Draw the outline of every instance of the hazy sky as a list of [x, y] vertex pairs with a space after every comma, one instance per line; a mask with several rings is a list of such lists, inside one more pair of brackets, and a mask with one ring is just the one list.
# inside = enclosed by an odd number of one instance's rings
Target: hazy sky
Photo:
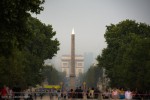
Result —
[[60, 42], [60, 49], [57, 55], [55, 56], [59, 57], [63, 54], [70, 54], [70, 45], [71, 33], [73, 27], [74, 27], [76, 38], [76, 54], [82, 54], [85, 52], [92, 52], [96, 55], [100, 54], [103, 48], [107, 47], [106, 46], [104, 35], [106, 29], [106, 25], [110, 25], [111, 23], [115, 24], [123, 20], [128, 19], [132, 19], [137, 21], [138, 22], [144, 22], [148, 24], [150, 24], [150, 0], [46, 0], [44, 5], [44, 11], [42, 11], [40, 15], [36, 15], [36, 17], [42, 21], [44, 23], [52, 25], [57, 34], [56, 37]]

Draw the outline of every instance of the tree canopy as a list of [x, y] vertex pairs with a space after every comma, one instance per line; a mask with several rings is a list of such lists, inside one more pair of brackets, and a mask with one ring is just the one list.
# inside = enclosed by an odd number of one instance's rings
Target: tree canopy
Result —
[[59, 72], [52, 66], [47, 65], [45, 66], [44, 67], [44, 68], [42, 72], [42, 74], [44, 77], [44, 79], [46, 79], [48, 83], [48, 84], [55, 85], [60, 85], [60, 82], [63, 82], [64, 76], [65, 78], [65, 73]]
[[0, 77], [1, 81], [0, 83], [7, 85], [11, 87], [17, 85], [24, 87], [29, 86], [33, 86], [43, 81], [42, 73], [45, 58], [46, 59], [51, 59], [56, 54], [59, 49], [59, 41], [56, 39], [54, 37], [56, 33], [53, 29], [51, 25], [46, 25], [37, 19], [31, 17], [31, 13], [40, 14], [44, 7], [40, 6], [44, 3], [44, 0], [1, 0], [0, 5], [1, 12], [0, 13], [0, 48], [1, 46], [0, 53]]
[[11, 56], [12, 52], [15, 47], [19, 48], [21, 50], [25, 46], [27, 39], [29, 39], [32, 34], [28, 26], [28, 24], [27, 22], [29, 17], [31, 16], [30, 13], [34, 13], [39, 14], [43, 9], [44, 8], [40, 5], [44, 3], [44, 0], [1, 0], [0, 5], [0, 10], [1, 8], [0, 15], [0, 48], [1, 46], [0, 52], [0, 56], [4, 56], [6, 57]]
[[92, 65], [88, 70], [88, 71], [79, 77], [83, 78], [79, 80], [81, 80], [81, 83], [86, 82], [86, 85], [89, 87], [97, 87], [97, 82], [98, 84], [99, 78], [103, 77], [102, 76], [102, 72], [103, 74], [102, 68]]
[[144, 23], [137, 23], [136, 21], [130, 20], [126, 20], [114, 25], [116, 24], [112, 24], [108, 26], [105, 27], [107, 27], [105, 35], [104, 34], [107, 44], [107, 48], [103, 49], [102, 54], [97, 57], [98, 65], [100, 67], [102, 67], [106, 69], [106, 73], [109, 78], [110, 78], [111, 82], [112, 83], [110, 83], [112, 87], [121, 87], [134, 89], [143, 90], [141, 91], [146, 90], [150, 88], [149, 83], [150, 85], [150, 78], [149, 80], [150, 72], [150, 26]]
[[[40, 22], [38, 19], [34, 18], [30, 18], [29, 21], [29, 26], [33, 34], [33, 36], [26, 42], [29, 43], [25, 46], [24, 51], [25, 56], [24, 54], [25, 59], [24, 61], [25, 67], [24, 69], [26, 73], [25, 76], [27, 80], [26, 79], [26, 83], [31, 84], [29, 85], [34, 85], [41, 82], [42, 81], [41, 79], [42, 73], [41, 73], [43, 69], [44, 61], [46, 59], [51, 59], [56, 54], [59, 49], [59, 41], [56, 39], [54, 37], [56, 33], [53, 29], [51, 25], [46, 25]], [[31, 76], [33, 77], [30, 77]]]
[[42, 82], [44, 79], [42, 75], [42, 72], [45, 58], [46, 59], [51, 59], [56, 54], [59, 49], [59, 41], [56, 39], [54, 37], [56, 33], [53, 29], [51, 25], [46, 25], [39, 21], [38, 19], [30, 17], [27, 23], [31, 33], [33, 33], [29, 39], [27, 39], [26, 43], [23, 49], [21, 50], [17, 48], [18, 47], [11, 49], [13, 50], [11, 56], [7, 57], [4, 56], [0, 57], [0, 74], [1, 82], [4, 84], [11, 86], [18, 84], [23, 87], [29, 86], [33, 86], [37, 84]]

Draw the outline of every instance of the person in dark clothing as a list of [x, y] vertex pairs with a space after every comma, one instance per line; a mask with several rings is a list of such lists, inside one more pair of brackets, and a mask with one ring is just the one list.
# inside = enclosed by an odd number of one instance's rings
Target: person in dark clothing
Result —
[[78, 98], [83, 98], [83, 89], [82, 91], [81, 87], [79, 87], [78, 94]]
[[69, 98], [73, 98], [74, 96], [74, 90], [72, 89], [70, 89], [69, 94]]
[[14, 100], [20, 100], [20, 97], [21, 93], [20, 95], [21, 89], [19, 86], [17, 86], [12, 89], [14, 92]]
[[89, 87], [86, 93], [87, 99], [91, 98], [90, 97], [89, 95], [90, 89]]
[[94, 98], [97, 99], [100, 93], [100, 91], [96, 88], [94, 91]]
[[79, 89], [80, 88], [76, 87], [75, 94], [75, 98], [78, 98], [78, 93]]

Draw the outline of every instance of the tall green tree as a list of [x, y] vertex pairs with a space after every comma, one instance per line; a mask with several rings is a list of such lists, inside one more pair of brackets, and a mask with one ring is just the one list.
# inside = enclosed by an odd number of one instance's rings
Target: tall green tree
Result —
[[[25, 67], [24, 69], [26, 73], [25, 72], [26, 78], [26, 82], [31, 85], [34, 85], [41, 82], [43, 78], [42, 77], [42, 73], [41, 75], [44, 65], [44, 60], [47, 59], [51, 59], [56, 54], [59, 49], [59, 41], [56, 39], [54, 37], [56, 33], [53, 29], [51, 25], [46, 25], [40, 22], [38, 19], [34, 18], [30, 18], [29, 22], [29, 26], [31, 29], [33, 33], [33, 34], [32, 38], [28, 41], [28, 43], [25, 47], [24, 51], [25, 57]], [[30, 77], [31, 76], [33, 77]]]
[[46, 25], [39, 21], [38, 19], [30, 17], [28, 21], [28, 27], [30, 27], [30, 30], [33, 34], [31, 38], [26, 41], [27, 43], [24, 47], [24, 49], [23, 50], [19, 50], [17, 47], [13, 49], [12, 54], [12, 56], [6, 57], [0, 57], [0, 62], [3, 62], [1, 63], [0, 64], [0, 78], [4, 85], [5, 84], [11, 86], [15, 86], [13, 85], [18, 84], [21, 86], [27, 87], [28, 86], [33, 86], [37, 84], [40, 84], [43, 80], [42, 73], [45, 58], [46, 59], [50, 59], [56, 54], [59, 49], [59, 41], [56, 39], [54, 37], [56, 33], [53, 29], [51, 25]]
[[108, 25], [106, 30], [105, 37], [105, 38], [108, 45], [107, 46], [102, 52], [102, 54], [97, 57], [97, 61], [99, 62], [98, 66], [100, 67], [104, 67], [106, 69], [106, 73], [110, 79], [111, 81], [111, 86], [114, 87], [127, 87], [133, 89], [145, 90], [149, 88], [150, 88], [148, 84], [150, 83], [150, 79], [148, 77], [150, 74], [150, 68], [147, 66], [150, 66], [150, 62], [149, 64], [150, 58], [150, 26], [144, 23], [138, 23], [134, 21], [130, 20], [126, 20], [116, 24], [117, 25], [111, 24], [109, 27]]
[[23, 84], [24, 80], [24, 75], [23, 77], [24, 71], [23, 72], [24, 69], [24, 55], [21, 50], [24, 48], [28, 40], [32, 37], [32, 33], [29, 27], [28, 26], [28, 20], [31, 15], [29, 14], [34, 13], [39, 14], [43, 9], [44, 8], [40, 5], [44, 3], [44, 0], [5, 0], [1, 0], [0, 5], [0, 10], [1, 8], [0, 15], [0, 48], [1, 46], [0, 53], [0, 75], [1, 83], [8, 85], [10, 84], [12, 85], [17, 83], [19, 84]]

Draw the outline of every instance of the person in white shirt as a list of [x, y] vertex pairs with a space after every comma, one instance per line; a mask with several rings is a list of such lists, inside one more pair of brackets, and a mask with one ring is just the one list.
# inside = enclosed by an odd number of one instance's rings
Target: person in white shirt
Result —
[[132, 92], [128, 89], [129, 90], [125, 91], [125, 99], [127, 100], [131, 100], [132, 98]]

